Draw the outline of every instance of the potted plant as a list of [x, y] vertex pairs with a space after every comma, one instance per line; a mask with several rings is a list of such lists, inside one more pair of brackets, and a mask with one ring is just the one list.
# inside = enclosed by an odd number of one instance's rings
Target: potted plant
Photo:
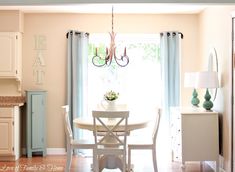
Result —
[[118, 99], [119, 95], [119, 93], [111, 90], [111, 91], [106, 92], [104, 95], [104, 99], [107, 101], [114, 101]]
[[[111, 90], [111, 91], [106, 92], [104, 95], [104, 99], [107, 103], [107, 105], [105, 109], [110, 110], [114, 110], [115, 108], [115, 103], [119, 96], [119, 93]], [[105, 107], [104, 105], [103, 107]]]

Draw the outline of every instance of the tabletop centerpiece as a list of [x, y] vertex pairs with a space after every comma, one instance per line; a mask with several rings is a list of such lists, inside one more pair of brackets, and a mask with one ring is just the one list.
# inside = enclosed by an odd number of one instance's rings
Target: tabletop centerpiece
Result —
[[107, 103], [107, 110], [114, 110], [115, 108], [116, 100], [118, 99], [119, 95], [119, 93], [111, 90], [107, 92], [104, 94], [104, 99]]

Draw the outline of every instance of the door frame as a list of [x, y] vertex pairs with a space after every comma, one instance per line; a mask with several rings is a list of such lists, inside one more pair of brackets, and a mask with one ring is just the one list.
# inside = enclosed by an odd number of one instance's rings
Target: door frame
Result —
[[235, 137], [234, 133], [235, 129], [234, 122], [235, 124], [234, 111], [234, 93], [235, 95], [234, 88], [235, 86], [234, 81], [235, 73], [234, 75], [235, 69], [235, 51], [235, 37], [234, 33], [235, 25], [235, 13], [233, 13], [232, 16], [232, 47], [231, 56], [232, 60], [231, 69], [231, 90], [232, 94], [231, 101], [232, 104], [231, 109], [231, 172], [233, 172], [235, 171], [234, 167], [235, 161], [234, 163], [235, 155], [235, 149], [234, 151], [235, 144], [235, 140], [234, 142]]

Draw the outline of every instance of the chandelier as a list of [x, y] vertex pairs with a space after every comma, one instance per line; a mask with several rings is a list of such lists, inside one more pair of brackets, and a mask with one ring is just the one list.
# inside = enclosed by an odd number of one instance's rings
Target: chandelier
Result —
[[126, 46], [124, 49], [124, 53], [119, 59], [116, 55], [116, 50], [115, 39], [116, 33], [114, 33], [113, 28], [113, 17], [114, 19], [113, 10], [113, 6], [112, 9], [112, 31], [111, 33], [109, 32], [111, 40], [109, 49], [107, 48], [106, 47], [106, 52], [105, 57], [102, 57], [98, 55], [98, 51], [96, 47], [95, 54], [92, 59], [93, 66], [94, 65], [98, 67], [107, 66], [109, 66], [111, 64], [113, 59], [116, 61], [117, 65], [121, 66], [119, 67], [124, 67], [128, 65], [129, 61], [129, 58], [126, 53]]

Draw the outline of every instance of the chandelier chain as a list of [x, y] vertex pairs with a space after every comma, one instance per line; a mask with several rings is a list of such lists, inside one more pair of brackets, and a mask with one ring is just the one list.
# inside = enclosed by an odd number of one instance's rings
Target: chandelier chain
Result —
[[112, 8], [112, 33], [113, 31], [113, 20], [114, 16], [113, 11], [113, 5]]

